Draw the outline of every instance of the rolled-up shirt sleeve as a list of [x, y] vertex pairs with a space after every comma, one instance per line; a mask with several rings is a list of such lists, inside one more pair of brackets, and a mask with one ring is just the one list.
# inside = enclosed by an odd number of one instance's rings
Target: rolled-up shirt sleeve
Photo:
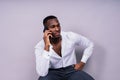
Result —
[[90, 42], [85, 49], [83, 53], [83, 55], [81, 61], [85, 63], [86, 63], [88, 59], [91, 55], [93, 50], [93, 44], [94, 43]]
[[84, 48], [83, 55], [81, 61], [82, 62], [86, 63], [88, 59], [91, 55], [93, 50], [93, 45], [94, 47], [93, 42], [90, 41], [90, 40], [83, 36], [78, 34], [74, 33], [71, 32], [71, 33], [73, 40], [74, 42], [75, 40], [75, 43], [79, 46], [83, 47]]
[[50, 66], [50, 60], [51, 52], [49, 51], [44, 50], [43, 47], [35, 47], [35, 51], [36, 63], [36, 70], [39, 76], [46, 76], [48, 74], [48, 70]]

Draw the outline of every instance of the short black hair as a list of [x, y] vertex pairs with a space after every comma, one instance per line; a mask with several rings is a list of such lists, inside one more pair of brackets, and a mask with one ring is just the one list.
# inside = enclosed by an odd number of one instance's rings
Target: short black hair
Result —
[[44, 30], [43, 31], [44, 33], [47, 28], [48, 28], [46, 24], [49, 19], [55, 19], [56, 18], [57, 20], [57, 17], [53, 15], [52, 15], [45, 17], [43, 20]]

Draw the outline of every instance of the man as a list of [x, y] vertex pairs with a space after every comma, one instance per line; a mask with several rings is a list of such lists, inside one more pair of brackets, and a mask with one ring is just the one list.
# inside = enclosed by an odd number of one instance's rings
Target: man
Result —
[[[65, 32], [61, 31], [61, 27], [59, 22], [57, 18], [58, 17], [52, 16], [47, 16], [43, 21], [44, 28], [43, 33], [44, 33], [43, 38], [35, 47], [36, 63], [36, 68], [37, 72], [39, 75], [40, 76], [38, 80], [94, 80], [90, 75], [83, 71], [82, 70], [86, 62], [92, 53], [93, 45], [93, 43], [91, 42], [86, 38], [81, 35], [75, 34], [77, 33], [69, 32]], [[77, 45], [81, 46], [85, 48], [81, 61], [78, 64], [76, 61], [75, 50], [75, 46]]]

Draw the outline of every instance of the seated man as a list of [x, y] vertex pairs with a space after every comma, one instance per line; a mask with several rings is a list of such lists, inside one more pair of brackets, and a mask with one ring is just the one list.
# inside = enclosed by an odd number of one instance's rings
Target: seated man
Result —
[[[36, 64], [36, 68], [37, 72], [39, 75], [40, 76], [38, 80], [94, 80], [90, 75], [83, 71], [82, 70], [82, 69], [84, 66], [89, 57], [91, 56], [93, 48], [93, 43], [83, 36], [72, 32], [65, 32], [61, 31], [61, 27], [59, 22], [57, 18], [58, 17], [52, 16], [47, 16], [43, 21], [44, 28], [43, 33], [44, 31], [43, 39], [35, 46]], [[81, 46], [85, 48], [83, 54], [81, 61], [78, 63], [77, 64], [75, 53], [75, 46], [77, 45]]]

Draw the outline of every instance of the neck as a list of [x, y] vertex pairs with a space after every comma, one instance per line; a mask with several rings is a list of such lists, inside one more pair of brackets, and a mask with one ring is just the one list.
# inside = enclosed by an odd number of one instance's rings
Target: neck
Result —
[[51, 44], [55, 44], [60, 43], [58, 42], [62, 40], [61, 36], [56, 38], [51, 38], [50, 41]]

